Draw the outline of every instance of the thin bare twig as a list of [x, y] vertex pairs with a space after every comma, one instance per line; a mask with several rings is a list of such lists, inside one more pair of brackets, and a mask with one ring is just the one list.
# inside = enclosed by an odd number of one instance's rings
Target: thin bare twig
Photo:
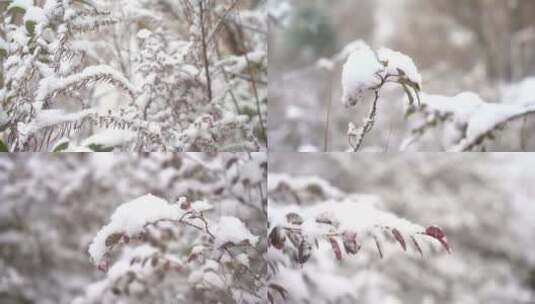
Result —
[[204, 21], [205, 17], [204, 15], [205, 11], [203, 3], [205, 3], [203, 1], [199, 1], [200, 12], [199, 13], [201, 33], [202, 54], [203, 56], [205, 74], [207, 86], [207, 96], [210, 102], [212, 99], [212, 92], [211, 79], [209, 71], [209, 66], [207, 45], [205, 27]]

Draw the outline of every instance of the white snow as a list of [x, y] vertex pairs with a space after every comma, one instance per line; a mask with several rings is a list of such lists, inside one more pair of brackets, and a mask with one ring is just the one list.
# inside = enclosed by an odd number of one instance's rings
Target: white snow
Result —
[[112, 282], [116, 280], [125, 275], [128, 271], [133, 271], [143, 277], [143, 273], [151, 271], [149, 267], [144, 268], [151, 264], [136, 263], [132, 264], [131, 261], [134, 258], [142, 259], [150, 257], [158, 253], [158, 249], [146, 244], [136, 247], [127, 247], [118, 262], [117, 262], [111, 267], [107, 273], [107, 279]]
[[452, 97], [434, 95], [422, 94], [422, 102], [427, 113], [443, 116], [449, 116], [457, 128], [466, 130], [465, 136], [458, 145], [450, 149], [453, 151], [461, 151], [473, 144], [482, 136], [502, 124], [523, 114], [535, 111], [535, 104], [530, 105], [516, 104], [504, 104], [488, 103], [482, 100], [477, 94], [469, 92], [465, 92]]
[[38, 112], [34, 120], [32, 120], [29, 124], [25, 125], [19, 125], [23, 128], [20, 131], [22, 134], [29, 135], [34, 133], [38, 131], [43, 128], [67, 122], [73, 122], [78, 121], [86, 117], [95, 113], [95, 111], [91, 109], [81, 110], [83, 111], [72, 113], [65, 113], [65, 111], [60, 109], [48, 109], [46, 110], [42, 110]]
[[197, 212], [202, 212], [206, 211], [211, 210], [213, 209], [213, 205], [208, 202], [204, 200], [199, 200], [201, 201], [196, 201], [191, 203], [191, 209]]
[[23, 19], [24, 23], [31, 21], [36, 23], [45, 22], [47, 21], [47, 17], [46, 17], [42, 8], [34, 6], [32, 6], [27, 9]]
[[82, 143], [83, 146], [98, 145], [105, 147], [113, 147], [125, 144], [132, 141], [137, 137], [136, 133], [130, 130], [116, 129], [105, 129], [85, 139]]
[[220, 276], [215, 273], [211, 271], [207, 271], [209, 272], [205, 272], [203, 276], [203, 281], [205, 281], [208, 285], [216, 287], [221, 289], [225, 288], [225, 283]]
[[504, 103], [511, 104], [527, 105], [531, 105], [535, 104], [535, 77], [528, 77], [518, 83], [508, 86], [503, 89], [502, 95], [503, 95], [502, 99]]
[[1, 50], [5, 50], [7, 52], [9, 49], [9, 45], [1, 36], [0, 38], [0, 48]]
[[165, 200], [150, 194], [147, 194], [124, 204], [118, 207], [111, 217], [110, 222], [99, 231], [93, 240], [89, 248], [89, 253], [94, 263], [99, 264], [106, 252], [106, 239], [111, 235], [117, 233], [126, 235], [131, 237], [143, 231], [145, 225], [160, 220], [177, 220], [183, 215], [183, 210], [177, 204], [170, 204]]
[[464, 92], [452, 97], [437, 95], [433, 95], [422, 93], [422, 104], [438, 114], [443, 115], [452, 114], [455, 122], [460, 125], [465, 125], [470, 118], [481, 106], [485, 102], [477, 94], [470, 92]]
[[352, 52], [343, 67], [342, 76], [343, 95], [342, 99], [344, 104], [347, 106], [354, 106], [359, 102], [367, 99], [371, 97], [373, 93], [372, 88], [380, 84], [380, 78], [377, 74], [382, 75], [384, 72], [384, 67], [378, 60], [375, 54], [370, 47], [362, 43], [360, 47]]
[[250, 65], [259, 64], [266, 59], [267, 55], [264, 50], [257, 50], [250, 52], [241, 56], [231, 56], [220, 61], [215, 66], [223, 66], [229, 71], [233, 73], [240, 73], [246, 68]]
[[418, 70], [412, 59], [408, 56], [402, 53], [386, 48], [382, 48], [377, 51], [378, 60], [386, 64], [387, 74], [395, 75], [399, 75], [401, 70], [405, 74], [406, 78], [413, 83], [414, 83], [421, 87], [422, 78], [418, 71]]
[[262, 162], [267, 162], [266, 153], [251, 153], [252, 160], [247, 162], [243, 164], [242, 168], [240, 170], [240, 176], [242, 180], [247, 180], [251, 184], [258, 184], [264, 180], [263, 175], [263, 170], [260, 166]]
[[95, 81], [98, 79], [113, 79], [122, 85], [132, 96], [137, 90], [134, 85], [119, 72], [107, 65], [99, 65], [97, 66], [92, 66], [85, 68], [82, 72], [62, 78], [52, 76], [44, 78], [39, 82], [39, 86], [36, 95], [36, 102], [44, 102], [46, 98], [60, 90], [65, 89], [69, 86], [79, 84], [85, 81]]
[[137, 34], [137, 38], [142, 40], [146, 39], [152, 35], [152, 32], [146, 29], [141, 29]]
[[[341, 201], [330, 200], [322, 203], [307, 207], [288, 206], [283, 208], [275, 205], [269, 209], [268, 216], [270, 223], [278, 226], [282, 222], [286, 222], [285, 218], [289, 212], [296, 212], [303, 218], [303, 222], [300, 226], [305, 233], [312, 237], [319, 237], [327, 233], [332, 232], [333, 226], [322, 224], [317, 222], [318, 219], [328, 219], [332, 222], [337, 224], [337, 231], [349, 231], [356, 232], [360, 236], [366, 236], [371, 233], [378, 232], [387, 227], [398, 229], [403, 235], [412, 235], [418, 232], [424, 232], [425, 230], [421, 225], [414, 224], [391, 213], [381, 210], [376, 207], [377, 201], [373, 199], [369, 200], [350, 197]], [[290, 225], [286, 223], [285, 226]]]
[[346, 194], [334, 186], [324, 179], [316, 176], [293, 176], [285, 174], [280, 174], [270, 173], [267, 183], [268, 187], [268, 191], [274, 191], [278, 187], [282, 186], [287, 185], [291, 186], [291, 189], [295, 189], [296, 191], [300, 191], [308, 188], [312, 185], [316, 185], [325, 192], [325, 196], [333, 198], [340, 198]]
[[248, 241], [251, 245], [255, 245], [258, 240], [258, 237], [253, 235], [241, 220], [235, 217], [231, 216], [222, 216], [219, 221], [217, 225], [216, 229], [214, 233], [215, 237], [215, 246], [219, 248], [220, 247], [228, 243], [237, 244], [241, 243], [243, 241]]

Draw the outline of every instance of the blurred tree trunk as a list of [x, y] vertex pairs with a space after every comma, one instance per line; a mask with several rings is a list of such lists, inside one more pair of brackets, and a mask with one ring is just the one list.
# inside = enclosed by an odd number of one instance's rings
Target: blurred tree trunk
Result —
[[483, 55], [488, 79], [494, 81], [513, 81], [526, 76], [530, 71], [531, 59], [521, 55], [535, 46], [535, 38], [528, 42], [518, 43], [515, 39], [517, 34], [527, 29], [535, 27], [535, 20], [531, 15], [535, 10], [535, 1], [501, 0], [471, 0], [461, 1], [440, 0], [427, 3], [438, 15], [445, 15], [450, 17], [457, 23], [470, 31], [475, 35], [477, 43]]

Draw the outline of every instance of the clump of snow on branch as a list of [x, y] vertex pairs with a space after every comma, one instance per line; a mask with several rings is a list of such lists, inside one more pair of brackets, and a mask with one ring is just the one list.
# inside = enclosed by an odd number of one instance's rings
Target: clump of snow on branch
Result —
[[241, 220], [235, 217], [226, 216], [222, 216], [219, 220], [215, 229], [214, 234], [215, 238], [214, 243], [216, 247], [221, 247], [229, 244], [233, 245], [237, 245], [244, 242], [251, 245], [255, 245], [258, 240], [258, 237], [253, 235]]
[[343, 97], [342, 96], [343, 102], [346, 106], [354, 106], [361, 101], [367, 100], [373, 96], [373, 88], [377, 87], [381, 81], [381, 76], [384, 72], [384, 67], [377, 59], [376, 55], [368, 45], [362, 45], [358, 50], [354, 50], [349, 56], [343, 67], [342, 75]]
[[120, 206], [112, 215], [109, 223], [100, 230], [94, 238], [88, 251], [94, 263], [99, 264], [106, 252], [108, 246], [115, 244], [109, 237], [118, 235], [123, 236], [132, 237], [143, 231], [146, 225], [160, 220], [175, 221], [179, 220], [184, 213], [178, 205], [171, 205], [163, 199], [148, 194], [131, 201]]
[[377, 53], [378, 60], [383, 63], [386, 68], [386, 73], [392, 75], [396, 75], [400, 80], [405, 79], [412, 83], [416, 85], [420, 88], [422, 82], [422, 78], [413, 60], [408, 56], [402, 53], [386, 48], [380, 48]]
[[381, 88], [387, 83], [396, 83], [400, 85], [409, 99], [409, 104], [412, 106], [417, 98], [419, 104], [422, 79], [415, 64], [411, 58], [404, 54], [386, 48], [382, 48], [376, 53], [366, 44], [360, 41], [358, 41], [348, 49], [349, 55], [343, 67], [342, 74], [342, 84], [343, 92], [342, 101], [346, 107], [356, 106], [360, 103], [368, 101], [372, 102], [368, 115], [364, 120], [361, 127], [357, 128], [354, 123], [349, 123], [347, 134], [348, 142], [352, 151], [358, 151], [362, 145], [365, 135], [371, 131], [375, 122], [378, 102]]

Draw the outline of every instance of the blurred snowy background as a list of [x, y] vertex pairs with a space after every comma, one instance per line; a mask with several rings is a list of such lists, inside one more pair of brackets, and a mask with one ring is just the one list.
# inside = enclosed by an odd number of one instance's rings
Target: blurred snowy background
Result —
[[[423, 80], [423, 93], [452, 96], [465, 91], [472, 91], [480, 95], [486, 102], [507, 104], [533, 102], [535, 89], [535, 22], [532, 17], [535, 12], [535, 2], [530, 0], [473, 0], [461, 1], [439, 0], [434, 1], [418, 0], [335, 0], [331, 1], [311, 0], [270, 0], [269, 70], [269, 138], [270, 148], [277, 151], [324, 151], [326, 114], [330, 98], [332, 103], [326, 151], [345, 151], [348, 147], [346, 137], [347, 124], [351, 121], [359, 122], [368, 110], [368, 104], [347, 110], [341, 103], [340, 77], [342, 62], [338, 62], [332, 71], [326, 70], [324, 58], [331, 59], [354, 41], [363, 40], [373, 48], [387, 47], [405, 53], [413, 59], [421, 72]], [[370, 151], [398, 151], [404, 138], [409, 137], [409, 130], [414, 127], [414, 119], [405, 120], [404, 113], [403, 90], [393, 87], [382, 92], [375, 127], [366, 139], [364, 149]], [[535, 138], [532, 134], [535, 127], [534, 118], [526, 117], [509, 124], [486, 149], [496, 151], [535, 150]], [[441, 127], [425, 136], [414, 149], [426, 151], [443, 150], [447, 140]]]
[[[405, 254], [395, 242], [384, 247], [385, 257], [381, 260], [374, 245], [364, 248], [353, 257], [343, 253], [341, 261], [337, 261], [328, 243], [322, 243], [307, 263], [300, 267], [280, 267], [274, 279], [288, 289], [288, 301], [295, 303], [379, 303], [389, 304], [408, 303], [414, 304], [529, 303], [535, 302], [535, 216], [534, 191], [535, 173], [529, 169], [535, 167], [535, 156], [524, 154], [472, 154], [458, 155], [429, 153], [397, 154], [300, 153], [272, 153], [269, 158], [270, 170], [268, 185], [270, 204], [296, 204], [304, 208], [331, 199], [338, 200], [351, 194], [371, 195], [366, 200], [378, 200], [378, 205], [404, 219], [423, 225], [437, 225], [445, 231], [453, 251], [451, 255], [424, 247], [424, 259], [411, 247]], [[271, 254], [272, 260], [277, 254]]]
[[[258, 242], [256, 251], [250, 252], [244, 261], [248, 263], [248, 272], [226, 282], [224, 289], [208, 284], [198, 275], [192, 276], [198, 270], [212, 269], [211, 275], [221, 273], [214, 266], [209, 253], [197, 249], [197, 258], [191, 257], [185, 262], [193, 247], [199, 247], [196, 230], [182, 227], [171, 236], [159, 241], [154, 237], [148, 246], [153, 250], [172, 255], [184, 264], [179, 272], [162, 272], [155, 267], [154, 261], [137, 273], [141, 286], [128, 288], [132, 280], [123, 281], [120, 276], [113, 277], [98, 270], [91, 262], [87, 250], [91, 241], [102, 226], [108, 223], [114, 210], [122, 204], [149, 193], [164, 199], [172, 204], [185, 195], [190, 201], [205, 200], [215, 208], [204, 213], [208, 220], [216, 220], [222, 216], [234, 216], [242, 220], [254, 235], [265, 235], [265, 200], [257, 193], [265, 192], [265, 153], [175, 154], [125, 154], [105, 153], [83, 154], [20, 154], [0, 155], [0, 304], [48, 303], [233, 303], [232, 297], [266, 290], [254, 285], [263, 278], [262, 241]], [[236, 274], [232, 264], [227, 261], [224, 271]], [[144, 277], [143, 273], [152, 273], [145, 268], [150, 267], [157, 276]], [[132, 220], [137, 221], [145, 215], [137, 213]], [[257, 279], [253, 279], [249, 273], [254, 273]]]

